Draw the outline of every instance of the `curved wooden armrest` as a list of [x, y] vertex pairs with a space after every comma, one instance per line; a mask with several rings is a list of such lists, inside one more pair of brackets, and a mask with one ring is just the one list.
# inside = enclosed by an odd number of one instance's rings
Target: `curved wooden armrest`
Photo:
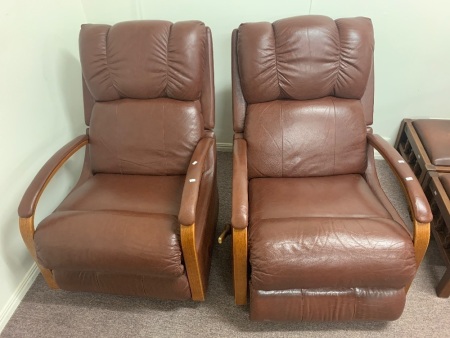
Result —
[[233, 148], [233, 166], [232, 189], [232, 235], [233, 245], [232, 249], [233, 255], [233, 274], [235, 302], [238, 305], [245, 305], [247, 302], [247, 296], [248, 280], [247, 276], [248, 258], [248, 240], [247, 235], [249, 202], [248, 197], [248, 182], [247, 159], [247, 144], [245, 139], [239, 138], [235, 138]]
[[197, 204], [202, 176], [205, 170], [205, 165], [209, 149], [215, 145], [214, 138], [205, 137], [199, 141], [191, 159], [187, 172], [184, 186], [182, 196], [180, 209], [178, 217], [180, 224], [180, 231], [181, 243], [192, 299], [196, 301], [203, 301], [205, 298], [205, 286], [203, 286], [201, 269], [198, 257], [195, 236], [195, 224]]
[[34, 215], [37, 204], [42, 193], [51, 179], [66, 161], [77, 151], [88, 143], [88, 135], [81, 135], [68, 143], [54, 154], [44, 165], [37, 174], [27, 189], [19, 205], [18, 213], [21, 218], [28, 218]]
[[430, 237], [430, 223], [433, 218], [430, 206], [422, 189], [419, 183], [411, 169], [398, 152], [386, 141], [378, 135], [372, 134], [367, 134], [368, 141], [383, 157], [388, 163], [397, 177], [406, 193], [413, 218], [414, 229], [414, 245], [416, 261], [416, 265], [419, 266], [424, 256], [428, 246]]
[[205, 163], [209, 149], [214, 145], [214, 139], [206, 137], [199, 141], [191, 159], [187, 172], [183, 189], [180, 209], [178, 217], [180, 223], [186, 226], [194, 224], [198, 197], [202, 176], [205, 169]]
[[231, 221], [234, 229], [245, 229], [248, 225], [248, 182], [247, 159], [247, 144], [245, 139], [235, 139], [233, 149], [233, 166], [232, 189], [232, 217]]
[[27, 248], [40, 270], [45, 280], [50, 288], [57, 289], [58, 287], [54, 279], [51, 271], [41, 266], [38, 262], [34, 242], [34, 234], [35, 230], [34, 223], [34, 216], [37, 204], [48, 183], [65, 162], [76, 152], [88, 143], [88, 135], [82, 135], [71, 141], [54, 154], [43, 166], [33, 180], [27, 189], [21, 201], [18, 209], [19, 219], [19, 226], [20, 232]]
[[378, 135], [372, 134], [368, 134], [367, 137], [369, 142], [383, 157], [388, 163], [394, 172], [406, 192], [414, 218], [421, 223], [430, 223], [433, 217], [429, 204], [423, 190], [411, 169], [398, 152], [386, 141]]

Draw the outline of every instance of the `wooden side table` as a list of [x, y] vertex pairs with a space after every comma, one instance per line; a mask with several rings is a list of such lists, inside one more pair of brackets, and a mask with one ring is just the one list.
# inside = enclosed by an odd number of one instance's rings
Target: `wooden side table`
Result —
[[438, 245], [439, 250], [444, 260], [447, 267], [446, 271], [444, 275], [436, 288], [436, 292], [439, 297], [449, 298], [450, 294], [450, 202], [449, 198], [450, 192], [450, 173], [445, 173], [431, 172], [431, 171], [427, 173], [428, 179], [427, 178], [428, 184], [426, 192], [433, 214], [433, 220], [431, 224], [432, 233]]
[[449, 200], [450, 190], [450, 120], [430, 119], [404, 119], [401, 124], [397, 138], [394, 146], [410, 166], [423, 188], [430, 204], [433, 214], [433, 220], [431, 224], [431, 229], [447, 268], [444, 275], [436, 288], [436, 292], [439, 297], [449, 298], [450, 294], [450, 204]]
[[404, 119], [401, 124], [399, 132], [394, 146], [410, 166], [424, 189], [426, 185], [425, 179], [427, 171], [450, 172], [450, 120], [426, 119], [420, 119], [416, 120], [408, 119]]

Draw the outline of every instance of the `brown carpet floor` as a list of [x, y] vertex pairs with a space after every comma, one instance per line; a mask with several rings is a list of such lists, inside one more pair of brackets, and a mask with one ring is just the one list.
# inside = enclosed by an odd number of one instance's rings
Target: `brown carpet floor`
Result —
[[[222, 246], [214, 246], [213, 259], [209, 287], [206, 301], [202, 303], [151, 300], [142, 298], [84, 293], [75, 293], [50, 290], [40, 276], [36, 280], [0, 336], [5, 337], [181, 337], [199, 336], [206, 337], [341, 337], [450, 337], [450, 299], [440, 299], [435, 294], [434, 288], [445, 270], [444, 264], [438, 253], [436, 243], [432, 240], [428, 251], [408, 295], [405, 310], [401, 318], [394, 322], [385, 323], [375, 322], [337, 323], [257, 323], [248, 321], [248, 308], [235, 306], [233, 302], [230, 247], [229, 237]], [[230, 222], [231, 214], [230, 204], [231, 190], [231, 153], [219, 153], [218, 159], [220, 200], [220, 211], [217, 234]], [[405, 201], [399, 187], [385, 162], [377, 161], [378, 171], [383, 187], [400, 213], [406, 218], [408, 214]]]

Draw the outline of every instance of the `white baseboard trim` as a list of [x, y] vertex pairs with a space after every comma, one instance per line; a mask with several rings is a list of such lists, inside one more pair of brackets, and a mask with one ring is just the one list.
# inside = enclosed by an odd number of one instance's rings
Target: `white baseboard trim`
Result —
[[36, 264], [34, 263], [26, 274], [25, 276], [14, 292], [11, 296], [6, 304], [0, 312], [0, 335], [3, 330], [10, 319], [21, 302], [23, 298], [29, 289], [32, 285], [39, 273], [39, 270]]
[[222, 152], [232, 152], [232, 143], [217, 143], [217, 151]]

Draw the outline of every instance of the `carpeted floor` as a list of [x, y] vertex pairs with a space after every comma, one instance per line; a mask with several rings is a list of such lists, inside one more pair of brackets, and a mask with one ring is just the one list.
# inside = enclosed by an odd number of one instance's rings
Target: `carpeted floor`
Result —
[[[450, 299], [440, 299], [435, 294], [434, 287], [444, 273], [445, 267], [433, 240], [408, 295], [405, 310], [401, 318], [395, 322], [383, 323], [360, 322], [355, 323], [255, 323], [248, 320], [248, 308], [235, 306], [233, 301], [231, 271], [230, 238], [223, 245], [214, 247], [213, 258], [209, 287], [206, 301], [202, 303], [151, 300], [142, 298], [83, 293], [74, 293], [50, 290], [40, 276], [36, 280], [2, 333], [1, 337], [182, 337], [198, 336], [205, 337], [321, 337], [444, 337], [450, 335]], [[217, 234], [230, 222], [231, 214], [230, 204], [231, 190], [231, 153], [219, 153], [218, 159], [220, 199], [220, 210]], [[401, 214], [408, 218], [408, 212], [400, 189], [385, 163], [378, 160], [377, 166], [382, 185]]]

